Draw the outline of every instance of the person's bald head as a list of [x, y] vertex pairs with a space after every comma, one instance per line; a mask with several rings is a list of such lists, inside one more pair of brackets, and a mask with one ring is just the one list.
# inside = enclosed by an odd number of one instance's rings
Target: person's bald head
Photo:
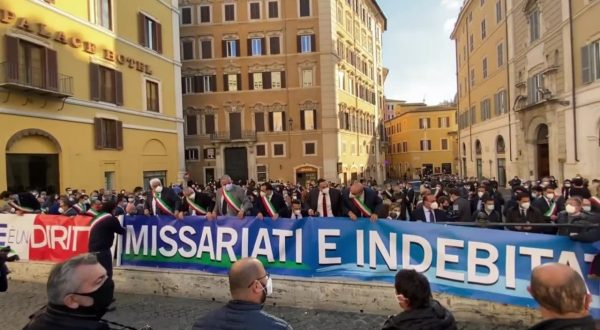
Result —
[[364, 188], [363, 184], [358, 181], [354, 181], [350, 188], [350, 193], [355, 196], [361, 195], [364, 189]]
[[549, 263], [537, 267], [532, 271], [530, 287], [528, 289], [530, 293], [539, 304], [542, 309], [542, 314], [545, 310], [548, 314], [560, 315], [571, 314], [587, 314], [591, 300], [585, 283], [581, 275], [565, 264]]
[[255, 284], [255, 281], [266, 280], [265, 278], [267, 274], [261, 262], [255, 258], [245, 258], [239, 260], [234, 263], [229, 272], [229, 278], [230, 290], [233, 298], [239, 300], [247, 300], [249, 296], [253, 296]]

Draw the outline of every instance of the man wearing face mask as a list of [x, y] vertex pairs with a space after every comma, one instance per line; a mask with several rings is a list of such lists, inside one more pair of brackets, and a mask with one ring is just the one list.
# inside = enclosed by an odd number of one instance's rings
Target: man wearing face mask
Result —
[[483, 198], [487, 199], [488, 195], [486, 191], [486, 187], [482, 185], [477, 188], [477, 190], [476, 195], [473, 195], [471, 199], [471, 214], [475, 212], [477, 212], [483, 210]]
[[119, 221], [112, 213], [115, 207], [115, 203], [111, 201], [102, 204], [96, 203], [93, 207], [95, 215], [90, 224], [90, 230], [88, 246], [88, 251], [96, 254], [98, 261], [106, 270], [108, 277], [111, 278], [113, 273], [112, 264], [113, 257], [110, 249], [114, 243], [115, 234], [125, 235], [126, 229], [122, 227]]
[[[517, 196], [517, 200], [518, 204], [507, 212], [507, 217], [506, 222], [509, 223], [545, 223], [545, 222], [541, 213], [538, 209], [531, 205], [531, 197], [526, 193], [522, 193]], [[508, 229], [517, 231], [538, 232], [543, 231], [543, 228], [534, 228], [530, 226], [509, 226]]]
[[114, 283], [106, 274], [106, 270], [99, 264], [97, 258], [92, 254], [82, 254], [54, 266], [50, 273], [47, 285], [48, 305], [30, 317], [31, 321], [25, 326], [23, 330], [79, 330], [83, 329], [94, 330], [109, 330], [109, 325], [99, 321], [107, 310], [113, 299], [114, 289]]
[[205, 193], [196, 191], [190, 187], [186, 187], [183, 192], [184, 196], [178, 219], [183, 219], [184, 215], [193, 216], [206, 216], [214, 207], [214, 203], [210, 197]]
[[281, 193], [275, 192], [272, 185], [268, 182], [265, 182], [260, 185], [259, 197], [255, 199], [254, 205], [252, 213], [254, 215], [260, 220], [263, 220], [265, 216], [277, 221], [278, 218], [290, 218], [289, 209]]
[[562, 189], [562, 196], [566, 199], [570, 198], [571, 196], [571, 180], [568, 179], [564, 181]]
[[462, 197], [457, 189], [452, 189], [449, 191], [450, 197], [452, 204], [452, 212], [454, 216], [453, 220], [460, 222], [467, 222], [471, 221], [471, 207], [469, 201]]
[[292, 328], [287, 322], [262, 311], [265, 301], [273, 293], [273, 286], [271, 277], [265, 270], [261, 262], [254, 258], [245, 258], [235, 262], [229, 272], [229, 282], [232, 299], [226, 305], [219, 309], [209, 313], [198, 319], [193, 326], [192, 330], [214, 330], [237, 329], [258, 329], [287, 330]]
[[[483, 210], [476, 212], [472, 215], [472, 221], [477, 222], [482, 224], [497, 223], [501, 223], [502, 219], [500, 214], [495, 208], [495, 203], [494, 199], [488, 197], [488, 198], [484, 200], [484, 206]], [[485, 228], [498, 229], [503, 229], [503, 227], [489, 226]]]
[[217, 189], [215, 204], [214, 208], [211, 212], [207, 214], [207, 219], [210, 220], [216, 219], [217, 216], [236, 216], [242, 220], [248, 211], [252, 210], [252, 204], [249, 200], [244, 190], [241, 186], [233, 184], [232, 178], [228, 175], [224, 175], [220, 180], [221, 188]]
[[147, 195], [144, 208], [145, 208], [144, 215], [165, 215], [177, 218], [180, 207], [180, 199], [172, 189], [167, 187], [163, 187], [162, 182], [157, 178], [150, 179], [150, 190]]
[[383, 325], [383, 330], [403, 330], [422, 329], [453, 330], [457, 329], [453, 315], [437, 301], [433, 299], [429, 282], [425, 276], [413, 270], [404, 269], [399, 271], [395, 277], [395, 299], [403, 311], [396, 315], [389, 318]]
[[399, 204], [398, 203], [394, 203], [390, 205], [390, 211], [387, 218], [389, 220], [402, 220], [401, 217], [401, 208]]
[[[542, 214], [546, 223], [551, 223], [557, 221], [559, 212], [564, 211], [564, 205], [562, 199], [558, 198], [555, 193], [555, 189], [548, 185], [544, 188], [542, 196], [534, 201], [533, 201], [532, 205], [536, 207]], [[553, 228], [548, 228], [542, 232], [549, 234], [556, 234], [556, 230]]]
[[290, 213], [291, 214], [290, 218], [295, 220], [299, 220], [304, 218], [309, 217], [308, 211], [302, 209], [301, 202], [300, 200], [296, 199], [294, 199], [293, 201], [292, 199]]
[[72, 202], [70, 202], [66, 196], [64, 196], [60, 198], [59, 203], [59, 207], [58, 211], [61, 215], [68, 216], [74, 216], [78, 214], [77, 210], [76, 209], [72, 207]]
[[343, 209], [343, 214], [345, 215], [354, 221], [359, 218], [369, 218], [373, 222], [378, 219], [378, 215], [381, 211], [382, 201], [375, 191], [370, 188], [366, 187], [356, 180], [349, 189], [345, 189], [342, 193]]
[[430, 194], [423, 195], [423, 201], [422, 205], [417, 208], [411, 215], [410, 221], [421, 221], [431, 223], [442, 222], [447, 220], [445, 213], [439, 210], [439, 206], [434, 195]]
[[331, 189], [329, 181], [319, 178], [317, 187], [311, 189], [309, 194], [308, 211], [308, 216], [329, 217], [341, 217], [343, 212], [343, 204], [340, 190], [335, 189]]
[[599, 213], [597, 212], [593, 212], [592, 207], [592, 203], [590, 199], [583, 199], [582, 202], [582, 212], [587, 213], [585, 214]]
[[[558, 224], [589, 224], [590, 222], [588, 216], [582, 209], [582, 200], [578, 197], [572, 197], [566, 201], [565, 211], [559, 213], [557, 221]], [[585, 230], [585, 228], [579, 228], [575, 227], [569, 228], [564, 227], [558, 229], [558, 234], [563, 236], [567, 236], [573, 233], [579, 233]]]

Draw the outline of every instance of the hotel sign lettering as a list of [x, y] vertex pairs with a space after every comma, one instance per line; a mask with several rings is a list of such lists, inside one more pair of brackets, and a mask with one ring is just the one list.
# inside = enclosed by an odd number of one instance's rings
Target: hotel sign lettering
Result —
[[109, 49], [98, 49], [95, 43], [80, 38], [76, 36], [69, 36], [63, 31], [51, 31], [49, 27], [45, 24], [31, 21], [24, 17], [17, 17], [14, 12], [0, 8], [0, 23], [5, 24], [14, 24], [15, 27], [29, 33], [33, 33], [47, 39], [51, 39], [58, 43], [71, 46], [72, 48], [79, 49], [89, 54], [94, 55], [99, 54], [106, 60], [116, 63], [120, 65], [124, 65], [141, 72], [152, 74], [150, 66], [131, 57], [113, 51]]

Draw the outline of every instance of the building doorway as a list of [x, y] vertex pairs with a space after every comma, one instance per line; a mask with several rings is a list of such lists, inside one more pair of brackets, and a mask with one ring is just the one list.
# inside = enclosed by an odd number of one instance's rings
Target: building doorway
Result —
[[236, 147], [232, 148], [224, 148], [225, 162], [225, 174], [228, 174], [232, 179], [236, 183], [241, 180], [244, 184], [248, 179], [248, 166], [247, 149], [244, 147]]
[[296, 183], [304, 186], [307, 182], [312, 181], [316, 182], [318, 178], [318, 170], [316, 167], [310, 166], [303, 166], [295, 170], [296, 178]]
[[229, 113], [230, 140], [238, 140], [242, 138], [241, 121], [241, 113], [237, 112], [239, 113]]
[[548, 126], [544, 124], [538, 125], [537, 136], [537, 142], [536, 140], [537, 148], [537, 154], [536, 152], [537, 160], [537, 177], [540, 178], [550, 175], [549, 150], [549, 145], [548, 141], [549, 133]]
[[208, 167], [204, 169], [204, 181], [205, 185], [207, 185], [211, 182], [215, 182], [215, 169], [212, 167], [208, 168]]

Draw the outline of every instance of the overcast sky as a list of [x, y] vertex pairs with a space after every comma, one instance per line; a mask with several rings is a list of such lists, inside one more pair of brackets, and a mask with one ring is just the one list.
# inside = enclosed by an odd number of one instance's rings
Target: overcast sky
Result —
[[463, 0], [377, 0], [388, 20], [388, 27], [384, 35], [383, 56], [384, 64], [390, 71], [385, 84], [385, 98], [405, 100], [411, 102], [420, 102], [424, 99], [428, 105], [434, 105], [446, 100], [453, 100], [456, 92], [455, 54], [454, 43], [449, 39]]

